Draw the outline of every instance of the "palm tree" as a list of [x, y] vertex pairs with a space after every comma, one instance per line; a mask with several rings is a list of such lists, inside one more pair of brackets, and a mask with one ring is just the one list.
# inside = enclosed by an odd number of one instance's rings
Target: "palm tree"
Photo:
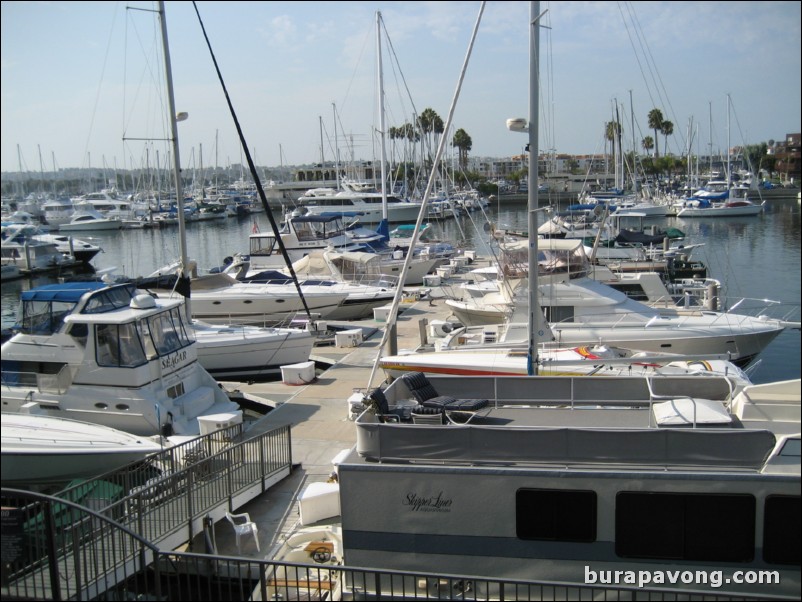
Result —
[[418, 118], [418, 124], [422, 139], [424, 139], [429, 150], [429, 158], [431, 164], [431, 150], [434, 146], [432, 138], [432, 134], [438, 135], [443, 133], [444, 129], [444, 123], [437, 113], [432, 108], [425, 108]]
[[642, 141], [642, 147], [647, 151], [647, 155], [648, 155], [650, 150], [654, 148], [654, 139], [650, 136], [646, 136]]
[[616, 121], [606, 122], [605, 131], [605, 136], [606, 140], [611, 142], [611, 146], [613, 161], [615, 161], [616, 153], [616, 141], [620, 139], [621, 128], [621, 124]]
[[655, 108], [650, 111], [648, 115], [648, 127], [654, 130], [655, 137], [654, 135], [655, 151], [654, 156], [658, 158], [659, 152], [657, 145], [657, 136], [658, 130], [661, 130], [664, 121], [662, 113], [659, 109]]
[[672, 122], [666, 119], [661, 125], [660, 130], [664, 137], [664, 154], [667, 153], [667, 136], [672, 135], [674, 127]]
[[472, 149], [472, 140], [465, 130], [460, 128], [455, 133], [452, 142], [453, 145], [459, 149], [459, 163], [460, 167], [463, 171], [467, 169], [468, 152]]

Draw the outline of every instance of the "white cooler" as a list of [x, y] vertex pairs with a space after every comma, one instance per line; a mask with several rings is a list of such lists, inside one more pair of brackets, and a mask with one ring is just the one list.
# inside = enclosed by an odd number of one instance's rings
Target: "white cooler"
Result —
[[314, 381], [316, 377], [315, 366], [314, 360], [296, 364], [281, 366], [282, 380], [284, 384], [291, 385], [297, 385], [308, 384]]
[[336, 347], [356, 347], [362, 343], [363, 337], [363, 333], [361, 329], [355, 329], [351, 330], [345, 330], [335, 333], [335, 341]]
[[329, 518], [340, 516], [340, 511], [339, 483], [315, 482], [308, 485], [299, 496], [300, 518], [301, 525], [308, 525]]

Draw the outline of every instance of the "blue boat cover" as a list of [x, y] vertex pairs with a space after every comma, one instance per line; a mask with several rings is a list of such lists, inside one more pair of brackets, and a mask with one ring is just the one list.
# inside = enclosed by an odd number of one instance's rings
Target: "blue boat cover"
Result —
[[69, 282], [58, 284], [46, 285], [30, 290], [21, 293], [21, 301], [40, 301], [49, 302], [56, 301], [77, 303], [83, 295], [89, 292], [97, 290], [109, 286], [103, 282], [89, 281], [91, 282]]

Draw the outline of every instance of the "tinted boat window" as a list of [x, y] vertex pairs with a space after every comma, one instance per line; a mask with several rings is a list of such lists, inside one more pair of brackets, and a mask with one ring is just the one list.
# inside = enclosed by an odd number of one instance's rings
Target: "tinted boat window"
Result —
[[623, 492], [616, 495], [616, 554], [621, 557], [734, 562], [749, 562], [754, 558], [755, 532], [755, 498], [749, 495], [647, 493]]
[[592, 491], [577, 491], [528, 489], [521, 489], [516, 492], [516, 532], [519, 539], [536, 540], [586, 542], [593, 542], [596, 538], [596, 528], [597, 504], [596, 493]]
[[768, 496], [765, 502], [763, 553], [764, 560], [769, 563], [799, 565], [802, 561], [800, 553], [800, 539], [802, 532], [802, 505], [800, 496]]

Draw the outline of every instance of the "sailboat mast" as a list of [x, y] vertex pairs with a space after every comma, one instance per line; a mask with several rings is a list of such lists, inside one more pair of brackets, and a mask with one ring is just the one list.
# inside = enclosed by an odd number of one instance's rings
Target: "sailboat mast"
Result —
[[529, 307], [527, 375], [537, 374], [537, 351], [536, 330], [539, 321], [534, 313], [540, 311], [538, 299], [539, 290], [538, 283], [538, 220], [537, 216], [538, 198], [538, 147], [539, 77], [539, 24], [540, 2], [534, 1], [530, 4], [530, 87], [529, 110], [529, 166], [528, 211], [529, 252], [528, 257], [529, 279]]
[[164, 0], [160, 0], [159, 5], [159, 11], [163, 44], [165, 68], [167, 98], [171, 129], [171, 135], [174, 175], [174, 183], [177, 200], [179, 235], [179, 245], [182, 275], [189, 276], [186, 272], [188, 265], [184, 204], [181, 176], [177, 125], [178, 117], [176, 112], [167, 31]]
[[337, 190], [341, 190], [340, 172], [339, 161], [339, 145], [338, 141], [337, 118], [336, 107], [335, 103], [332, 103], [334, 123], [335, 145], [335, 175], [337, 183]]
[[727, 175], [727, 184], [728, 198], [729, 198], [732, 185], [730, 157], [731, 152], [730, 151], [731, 147], [730, 136], [730, 96], [731, 95], [727, 94], [727, 159], [726, 163]]
[[387, 146], [385, 143], [385, 133], [386, 129], [385, 125], [384, 106], [384, 71], [382, 67], [382, 55], [381, 12], [376, 11], [376, 51], [378, 59], [379, 95], [379, 124], [381, 139], [382, 171], [382, 221], [378, 231], [389, 239], [390, 237], [390, 224], [388, 223], [387, 202]]

